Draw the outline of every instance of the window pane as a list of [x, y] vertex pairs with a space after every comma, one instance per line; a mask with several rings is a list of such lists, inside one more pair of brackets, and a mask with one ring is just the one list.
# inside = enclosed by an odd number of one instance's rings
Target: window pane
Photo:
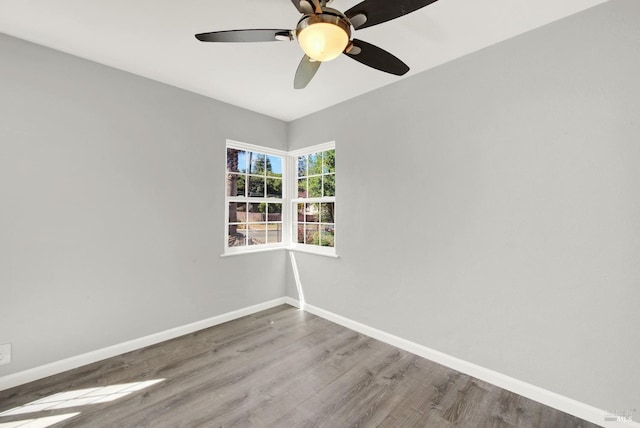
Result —
[[315, 245], [319, 245], [319, 225], [317, 224], [305, 224], [305, 242], [306, 244]]
[[266, 224], [249, 224], [248, 241], [248, 245], [261, 245], [266, 243]]
[[268, 207], [267, 216], [268, 214], [267, 220], [272, 222], [275, 221], [282, 221], [282, 204], [280, 203], [269, 203], [267, 209]]
[[245, 151], [231, 148], [227, 148], [227, 172], [246, 172], [246, 155]]
[[240, 175], [238, 176], [237, 187], [237, 191], [236, 196], [240, 196], [245, 197], [246, 195], [246, 186], [247, 176], [245, 175]]
[[322, 153], [316, 153], [308, 155], [308, 175], [314, 175], [322, 173]]
[[300, 243], [304, 244], [304, 227], [303, 223], [298, 225], [297, 242]]
[[266, 203], [249, 203], [248, 205], [249, 209], [249, 213], [248, 222], [253, 223], [266, 221]]
[[308, 182], [308, 197], [321, 197], [322, 195], [322, 176], [316, 176], [314, 177], [309, 177]]
[[330, 196], [335, 196], [335, 176], [336, 175], [333, 174], [329, 175], [324, 175], [323, 178], [323, 196], [332, 197]]
[[267, 243], [278, 243], [282, 241], [282, 223], [267, 223]]
[[307, 179], [303, 178], [298, 180], [298, 197], [303, 198], [304, 198], [308, 197], [307, 188], [308, 188]]
[[335, 227], [333, 224], [327, 225], [326, 224], [321, 227], [320, 245], [323, 246], [334, 247], [335, 236]]
[[321, 204], [320, 205], [320, 222], [325, 223], [335, 223], [334, 216], [335, 203], [323, 203]]
[[249, 165], [250, 169], [249, 173], [254, 174], [262, 175], [266, 175], [266, 155], [258, 153], [249, 152]]
[[307, 157], [305, 156], [299, 156], [298, 159], [298, 177], [303, 177], [307, 176]]
[[299, 203], [297, 207], [298, 217], [298, 221], [299, 223], [303, 223], [305, 219], [304, 220], [305, 214], [304, 216], [305, 210], [305, 206], [303, 203]]
[[282, 179], [278, 178], [266, 178], [267, 188], [267, 197], [282, 198]]
[[317, 203], [307, 203], [309, 204], [305, 204], [305, 222], [309, 223], [313, 222], [314, 223], [318, 223], [319, 221], [319, 204]]
[[227, 196], [239, 196], [243, 197], [247, 195], [245, 195], [245, 186], [246, 176], [242, 174], [227, 174]]
[[323, 152], [323, 173], [335, 173], [335, 150], [331, 150]]
[[282, 177], [282, 158], [278, 156], [267, 155], [267, 175], [272, 176], [278, 177]]
[[246, 222], [246, 203], [230, 202], [229, 205], [229, 223]]
[[229, 202], [229, 223], [236, 223], [240, 221], [242, 220], [238, 220], [238, 205], [244, 205], [243, 203], [239, 202]]
[[248, 153], [245, 151], [240, 150], [239, 155], [239, 164], [238, 162], [240, 172], [245, 173], [249, 172], [248, 171]]
[[265, 178], [257, 176], [248, 176], [249, 182], [249, 189], [248, 187], [249, 192], [248, 197], [265, 197]]
[[246, 229], [243, 228], [246, 226], [242, 225], [229, 225], [228, 240], [228, 246], [233, 247], [246, 246]]

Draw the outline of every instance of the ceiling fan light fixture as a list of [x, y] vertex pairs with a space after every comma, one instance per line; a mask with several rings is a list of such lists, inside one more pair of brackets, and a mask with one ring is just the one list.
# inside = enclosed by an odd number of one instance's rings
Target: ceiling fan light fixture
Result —
[[328, 14], [321, 14], [304, 17], [299, 23], [296, 31], [299, 44], [307, 56], [316, 61], [324, 62], [332, 60], [336, 58], [345, 51], [350, 39], [350, 24], [343, 18]]
[[294, 80], [294, 89], [301, 89], [307, 86], [322, 63], [337, 58], [341, 53], [364, 65], [393, 75], [402, 76], [410, 70], [406, 64], [390, 53], [376, 46], [359, 39], [351, 38], [352, 31], [380, 24], [407, 15], [438, 0], [363, 0], [345, 12], [328, 7], [332, 0], [292, 0], [292, 4], [303, 15], [298, 22], [295, 31], [286, 29], [261, 29], [227, 30], [196, 34], [195, 37], [202, 42], [258, 42], [291, 41], [296, 38], [305, 53], [297, 68]]

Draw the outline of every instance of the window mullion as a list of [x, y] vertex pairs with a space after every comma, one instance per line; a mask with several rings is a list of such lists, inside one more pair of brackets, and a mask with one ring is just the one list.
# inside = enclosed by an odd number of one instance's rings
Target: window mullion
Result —
[[294, 205], [292, 202], [297, 196], [297, 173], [298, 169], [297, 164], [297, 156], [288, 156], [287, 159], [287, 178], [288, 176], [286, 189], [287, 191], [286, 195], [287, 205], [287, 239], [286, 243], [288, 247], [294, 244], [294, 239], [297, 243], [297, 214], [295, 210]]

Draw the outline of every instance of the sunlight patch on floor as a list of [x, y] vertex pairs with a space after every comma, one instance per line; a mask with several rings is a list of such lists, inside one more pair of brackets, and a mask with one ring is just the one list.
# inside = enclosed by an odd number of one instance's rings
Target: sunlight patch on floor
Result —
[[109, 402], [122, 398], [134, 392], [147, 388], [164, 380], [163, 378], [154, 380], [89, 388], [63, 392], [52, 395], [0, 413], [0, 428], [44, 428], [75, 416], [81, 413], [72, 413], [40, 417], [17, 421], [2, 422], [1, 418], [12, 416], [32, 414], [39, 412], [56, 410]]
[[79, 414], [79, 412], [75, 413], [71, 413], [38, 418], [34, 419], [22, 420], [12, 422], [0, 423], [0, 428], [45, 428], [55, 424], [71, 418]]

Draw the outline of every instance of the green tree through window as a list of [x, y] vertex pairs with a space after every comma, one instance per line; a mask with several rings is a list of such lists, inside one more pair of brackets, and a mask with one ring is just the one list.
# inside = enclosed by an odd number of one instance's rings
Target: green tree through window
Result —
[[326, 247], [335, 247], [335, 148], [330, 150], [298, 156], [297, 163], [298, 167], [297, 176], [297, 243], [307, 245]]

